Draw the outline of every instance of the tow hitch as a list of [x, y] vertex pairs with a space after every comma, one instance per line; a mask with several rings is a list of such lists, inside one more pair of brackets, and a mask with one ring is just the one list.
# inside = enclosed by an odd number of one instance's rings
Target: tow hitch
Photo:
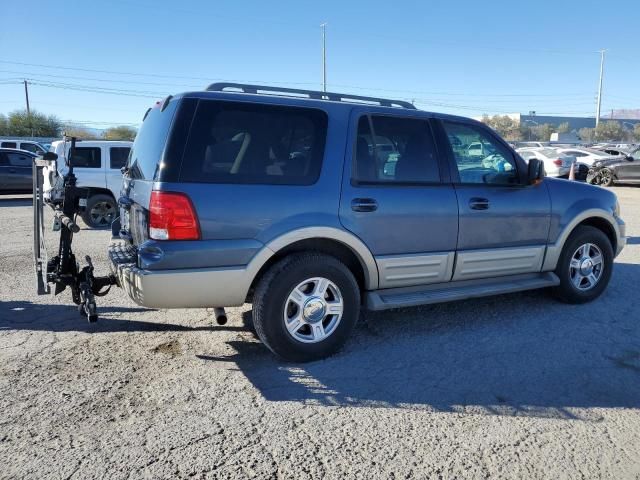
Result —
[[[54, 285], [53, 295], [57, 295], [69, 287], [71, 291], [72, 299], [81, 314], [86, 316], [89, 322], [95, 322], [98, 318], [95, 297], [104, 296], [117, 281], [115, 275], [95, 276], [92, 262], [89, 256], [85, 256], [86, 265], [80, 268], [72, 249], [73, 235], [81, 230], [75, 220], [86, 203], [88, 196], [88, 189], [76, 186], [77, 181], [73, 168], [76, 138], [72, 136], [70, 149], [67, 158], [68, 171], [63, 177], [59, 177], [57, 166], [58, 156], [52, 152], [48, 152], [34, 160], [33, 169], [34, 248], [34, 261], [37, 285], [37, 293], [41, 295], [51, 293], [50, 285]], [[44, 218], [45, 203], [54, 210], [53, 231], [60, 231], [58, 254], [48, 260], [44, 236], [45, 231]], [[44, 171], [46, 167], [50, 189], [44, 192]]]

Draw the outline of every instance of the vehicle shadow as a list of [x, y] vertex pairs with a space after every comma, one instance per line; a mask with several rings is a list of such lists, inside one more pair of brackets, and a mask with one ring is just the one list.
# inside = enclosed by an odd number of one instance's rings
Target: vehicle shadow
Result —
[[627, 244], [630, 245], [636, 245], [640, 244], [640, 237], [627, 237]]
[[138, 307], [119, 307], [107, 306], [99, 308], [99, 320], [94, 323], [89, 323], [84, 316], [80, 315], [76, 307], [72, 305], [44, 305], [23, 301], [6, 301], [0, 303], [0, 332], [7, 330], [23, 330], [59, 332], [107, 333], [114, 332], [161, 332], [234, 330], [241, 331], [247, 331], [246, 327], [227, 326], [223, 327], [213, 325], [214, 319], [211, 315], [211, 325], [201, 326], [194, 326], [128, 319], [125, 315], [142, 312], [155, 312], [155, 310]]
[[448, 412], [534, 416], [598, 421], [597, 408], [640, 408], [640, 324], [637, 313], [640, 303], [633, 291], [640, 275], [640, 264], [616, 264], [612, 282], [603, 296], [588, 305], [567, 305], [556, 301], [545, 291], [532, 292], [386, 312], [367, 312], [344, 352], [325, 360], [306, 364], [294, 364], [278, 361], [261, 343], [248, 341], [228, 342], [237, 353], [230, 356], [197, 355], [200, 359], [217, 363], [219, 367], [241, 371], [268, 401], [286, 401], [331, 406], [404, 408]]

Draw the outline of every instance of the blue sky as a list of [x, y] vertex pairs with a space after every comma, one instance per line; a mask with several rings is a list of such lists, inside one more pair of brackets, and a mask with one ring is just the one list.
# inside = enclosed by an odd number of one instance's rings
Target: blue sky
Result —
[[420, 108], [470, 116], [534, 110], [541, 114], [594, 115], [599, 65], [598, 49], [607, 48], [603, 103], [604, 115], [614, 108], [640, 108], [640, 1], [479, 1], [465, 0], [441, 2], [365, 1], [195, 1], [107, 0], [92, 2], [78, 0], [32, 1], [3, 0], [0, 36], [0, 113], [24, 107], [23, 77], [29, 79], [32, 109], [99, 127], [113, 123], [138, 124], [147, 107], [166, 94], [201, 88], [216, 80], [270, 83], [313, 89], [321, 88], [321, 22], [327, 22], [328, 90], [415, 100]]

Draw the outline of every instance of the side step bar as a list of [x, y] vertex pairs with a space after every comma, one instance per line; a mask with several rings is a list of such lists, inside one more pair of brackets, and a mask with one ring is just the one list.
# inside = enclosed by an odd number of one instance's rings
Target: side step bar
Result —
[[424, 286], [386, 289], [367, 292], [365, 296], [366, 307], [370, 310], [381, 310], [430, 304], [488, 296], [556, 286], [561, 282], [554, 272], [541, 273], [523, 274], [487, 279], [471, 280]]

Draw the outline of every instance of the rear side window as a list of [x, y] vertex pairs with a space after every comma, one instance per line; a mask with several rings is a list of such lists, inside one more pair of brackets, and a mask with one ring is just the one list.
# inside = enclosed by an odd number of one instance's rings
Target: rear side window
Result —
[[15, 142], [2, 142], [1, 145], [2, 148], [11, 148], [16, 149], [17, 147], [17, 143]]
[[98, 147], [76, 147], [72, 159], [74, 167], [87, 168], [101, 168], [101, 149]]
[[182, 165], [181, 180], [186, 182], [309, 185], [315, 183], [319, 176], [323, 157], [327, 126], [327, 115], [320, 110], [304, 108], [201, 100], [198, 105], [187, 144]]
[[110, 169], [120, 169], [126, 165], [129, 154], [131, 149], [128, 147], [110, 147]]
[[132, 148], [129, 175], [133, 178], [152, 180], [156, 177], [167, 140], [169, 132], [176, 109], [180, 101], [175, 99], [170, 101], [164, 110], [156, 107], [150, 110], [143, 123], [136, 137]]
[[370, 117], [364, 115], [359, 121], [356, 144], [354, 180], [366, 183], [435, 183], [440, 182], [440, 176], [436, 151], [428, 120], [374, 115]]

